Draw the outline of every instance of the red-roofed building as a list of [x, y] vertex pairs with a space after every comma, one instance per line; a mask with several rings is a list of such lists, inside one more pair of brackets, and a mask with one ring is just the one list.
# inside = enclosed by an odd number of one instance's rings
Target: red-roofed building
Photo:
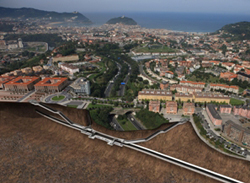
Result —
[[238, 93], [239, 91], [239, 87], [237, 86], [231, 86], [223, 84], [216, 84], [210, 83], [210, 89], [217, 90], [223, 90], [228, 91], [234, 93]]
[[160, 110], [160, 101], [158, 100], [159, 101], [155, 101], [151, 100], [149, 104], [149, 111], [156, 112], [158, 112], [159, 114]]
[[38, 82], [40, 81], [40, 77], [21, 76], [18, 77], [10, 81], [3, 86], [5, 86], [5, 90], [8, 91], [12, 91], [25, 92], [30, 91], [34, 89], [34, 85]]
[[230, 81], [231, 81], [235, 78], [237, 78], [237, 74], [231, 72], [227, 72], [223, 73], [221, 71], [220, 75], [220, 79], [224, 79]]
[[200, 82], [186, 81], [180, 81], [180, 85], [182, 85], [194, 87], [199, 87], [204, 88], [206, 83]]
[[41, 92], [58, 92], [60, 91], [66, 87], [68, 83], [68, 79], [66, 78], [47, 78], [49, 77], [45, 78], [41, 81], [36, 84], [35, 85], [35, 90]]
[[0, 89], [4, 89], [4, 84], [10, 81], [16, 77], [8, 76], [0, 76]]

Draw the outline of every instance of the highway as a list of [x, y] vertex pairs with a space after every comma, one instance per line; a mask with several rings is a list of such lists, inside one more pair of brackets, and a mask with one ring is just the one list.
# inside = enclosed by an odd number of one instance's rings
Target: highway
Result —
[[131, 67], [129, 63], [128, 65], [128, 63], [124, 61], [124, 63], [126, 63], [129, 67], [129, 71], [123, 82], [125, 83], [125, 85], [121, 85], [120, 88], [121, 88], [119, 92], [119, 96], [122, 96], [120, 97], [124, 96], [125, 92], [125, 88], [131, 74]]
[[107, 142], [107, 144], [112, 146], [115, 145], [121, 147], [126, 147], [137, 151], [154, 157], [162, 160], [176, 165], [187, 169], [194, 172], [198, 173], [216, 180], [227, 183], [241, 183], [243, 182], [223, 175], [204, 168], [198, 166], [178, 159], [164, 154], [148, 148], [135, 144], [136, 143], [140, 142], [144, 142], [150, 140], [156, 136], [162, 133], [165, 133], [174, 127], [182, 124], [183, 123], [178, 123], [174, 125], [167, 129], [159, 131], [144, 139], [135, 140], [131, 140], [129, 141], [119, 138], [114, 137], [107, 134], [101, 133], [103, 132], [96, 131], [89, 126], [82, 126], [78, 124], [74, 123], [69, 119], [61, 112], [53, 109], [35, 101], [31, 101], [31, 104], [38, 106], [46, 110], [55, 114], [57, 114], [62, 117], [65, 121], [59, 119], [53, 116], [51, 116], [42, 112], [37, 109], [36, 110], [37, 113], [51, 120], [60, 124], [79, 131], [83, 134], [87, 135], [91, 139], [98, 139]]
[[133, 114], [127, 114], [127, 116], [129, 120], [137, 129], [137, 130], [141, 130], [146, 129], [131, 115]]
[[107, 97], [111, 96], [110, 95], [110, 93], [115, 81], [120, 73], [121, 67], [121, 65], [120, 64], [116, 62], [118, 69], [119, 70], [117, 74], [109, 81], [108, 85], [105, 90], [104, 92], [104, 96]]

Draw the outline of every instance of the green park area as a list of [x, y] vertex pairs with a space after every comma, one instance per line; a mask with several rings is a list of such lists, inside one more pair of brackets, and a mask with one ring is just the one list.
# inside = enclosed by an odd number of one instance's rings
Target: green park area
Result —
[[60, 96], [56, 96], [51, 99], [54, 101], [59, 101], [64, 99], [65, 97], [66, 96], [58, 95]]
[[118, 122], [122, 127], [125, 131], [130, 131], [137, 130], [135, 126], [128, 120], [126, 115], [119, 115], [117, 119], [116, 119]]
[[231, 98], [230, 100], [230, 104], [234, 106], [245, 104], [243, 103], [245, 102], [237, 99]]
[[143, 52], [158, 53], [170, 53], [175, 52], [175, 50], [166, 46], [162, 45], [160, 45], [154, 44], [156, 45], [151, 45], [143, 47], [139, 47], [134, 49], [135, 52]]
[[154, 129], [159, 127], [163, 124], [165, 124], [169, 122], [169, 121], [164, 118], [163, 116], [158, 113], [156, 113], [146, 110], [148, 109], [143, 109], [138, 112], [137, 112], [135, 117], [139, 119], [147, 129]]

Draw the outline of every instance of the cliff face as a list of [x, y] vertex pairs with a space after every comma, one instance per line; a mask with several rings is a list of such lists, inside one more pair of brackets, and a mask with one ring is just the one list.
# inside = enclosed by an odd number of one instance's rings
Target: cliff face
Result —
[[[198, 182], [216, 182], [216, 181], [187, 170], [138, 152], [128, 149], [124, 147], [110, 146], [103, 142], [98, 140], [93, 140], [77, 131], [68, 128], [51, 121], [37, 114], [31, 104], [19, 103], [0, 103], [0, 177], [3, 182], [49, 182], [138, 182]], [[145, 146], [192, 163], [202, 166], [234, 178], [247, 182], [250, 175], [249, 167], [250, 163], [243, 161], [227, 157], [216, 152], [208, 147], [200, 141], [194, 132], [191, 125], [188, 123], [177, 127], [165, 134], [160, 135], [149, 142], [140, 144]], [[78, 124], [87, 125], [87, 119], [88, 111], [53, 105], [52, 107], [61, 111], [73, 121]], [[144, 137], [152, 133], [154, 131], [130, 132], [117, 132], [108, 130], [94, 123], [93, 128], [111, 135], [129, 139]]]

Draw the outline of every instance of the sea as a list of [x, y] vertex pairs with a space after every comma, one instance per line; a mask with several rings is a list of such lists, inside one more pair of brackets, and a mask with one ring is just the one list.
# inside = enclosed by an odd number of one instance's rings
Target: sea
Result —
[[218, 14], [212, 13], [188, 13], [166, 12], [109, 12], [97, 13], [91, 12], [86, 13], [82, 12], [83, 15], [90, 19], [94, 23], [90, 26], [96, 27], [100, 26], [106, 23], [109, 19], [117, 17], [124, 16], [134, 19], [140, 26], [145, 28], [160, 29], [165, 29], [177, 31], [192, 32], [203, 32], [201, 33], [209, 32], [213, 32], [223, 27], [224, 25], [244, 21], [250, 22], [250, 14], [224, 14], [216, 13]]

